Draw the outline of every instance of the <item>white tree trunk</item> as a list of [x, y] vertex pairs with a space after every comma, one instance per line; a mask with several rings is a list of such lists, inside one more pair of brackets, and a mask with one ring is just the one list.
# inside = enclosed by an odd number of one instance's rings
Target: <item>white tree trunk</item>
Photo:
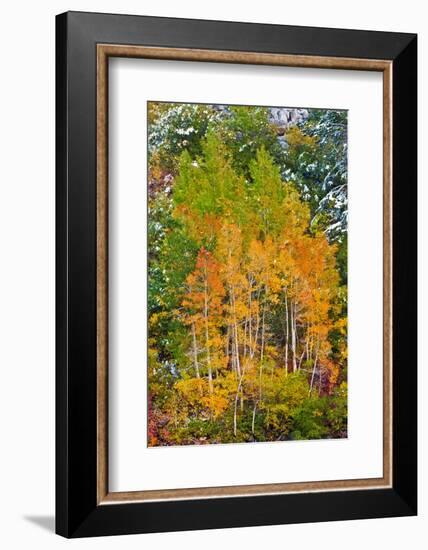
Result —
[[286, 372], [287, 375], [288, 373], [288, 355], [289, 333], [289, 317], [288, 306], [287, 291], [285, 288], [285, 318], [286, 322], [285, 337], [285, 348], [284, 361], [284, 365]]
[[196, 324], [192, 323], [192, 330], [193, 356], [195, 372], [196, 376], [199, 380], [200, 374], [198, 360], [198, 356], [197, 345], [196, 334], [195, 325]]
[[292, 303], [291, 301], [291, 341], [292, 345], [293, 363], [293, 372], [296, 372], [297, 368], [296, 353], [296, 324], [295, 322], [296, 304], [294, 300]]
[[204, 293], [204, 310], [205, 332], [206, 350], [208, 373], [208, 377], [209, 391], [211, 395], [213, 392], [213, 383], [211, 362], [210, 349], [209, 333], [208, 320], [208, 296], [207, 279], [207, 275], [205, 272]]
[[317, 349], [314, 362], [313, 368], [310, 385], [309, 394], [310, 395], [311, 395], [313, 387], [314, 382], [314, 378], [316, 370], [318, 358], [318, 349]]

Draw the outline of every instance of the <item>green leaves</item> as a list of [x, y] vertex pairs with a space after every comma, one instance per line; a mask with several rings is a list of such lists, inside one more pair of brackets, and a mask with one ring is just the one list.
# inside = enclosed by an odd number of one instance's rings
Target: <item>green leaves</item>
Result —
[[263, 107], [231, 106], [229, 109], [229, 113], [216, 128], [217, 134], [230, 152], [233, 166], [237, 173], [243, 175], [248, 181], [250, 174], [250, 166], [258, 151], [263, 148], [269, 151], [274, 158], [278, 158], [282, 153], [281, 147], [277, 139], [275, 130], [269, 123], [269, 118], [268, 109]]
[[342, 383], [331, 397], [324, 396], [307, 399], [294, 411], [291, 435], [292, 439], [313, 439], [345, 437], [347, 432], [347, 390], [346, 383]]
[[323, 199], [331, 189], [323, 186], [332, 153], [332, 126], [341, 140], [340, 121], [322, 112], [308, 112], [298, 126], [274, 127], [270, 122], [269, 109], [261, 107], [163, 104], [149, 104], [149, 219], [148, 228], [149, 384], [150, 400], [149, 439], [150, 445], [195, 444], [345, 437], [347, 409], [346, 384], [346, 240], [343, 236], [333, 245], [327, 230], [332, 219], [332, 210]]

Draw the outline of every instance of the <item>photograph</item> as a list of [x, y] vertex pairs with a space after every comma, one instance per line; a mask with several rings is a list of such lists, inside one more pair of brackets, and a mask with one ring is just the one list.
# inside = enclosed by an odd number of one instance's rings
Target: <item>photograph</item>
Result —
[[[418, 512], [417, 347], [417, 82], [418, 36], [411, 16], [371, 6], [372, 30], [367, 29], [367, 15], [358, 5], [351, 17], [327, 11], [317, 4], [294, 19], [275, 10], [275, 25], [264, 12], [242, 23], [242, 9], [228, 4], [227, 21], [215, 5], [215, 19], [174, 4], [174, 12], [137, 14], [66, 11], [55, 16], [55, 212], [55, 297], [55, 412], [55, 533], [67, 538], [196, 531], [292, 525], [290, 544], [319, 544], [319, 532], [311, 527], [334, 521], [330, 544], [360, 547], [363, 540], [337, 528], [345, 520], [400, 518], [408, 526]], [[391, 529], [386, 546], [401, 546], [410, 529]], [[33, 209], [38, 220], [45, 220], [32, 200], [22, 202], [22, 184], [8, 187], [19, 190], [20, 206]], [[386, 536], [383, 522], [367, 540]], [[35, 262], [23, 255], [22, 274]], [[11, 264], [17, 276], [17, 246]], [[29, 177], [31, 193], [41, 188]], [[34, 234], [22, 231], [26, 242]]]
[[300, 3], [163, 0], [148, 2], [23, 1], [3, 3], [1, 112], [2, 154], [0, 343], [1, 389], [0, 550], [263, 550], [268, 548], [290, 550], [422, 550], [428, 534], [427, 428], [428, 296], [423, 284], [428, 278], [427, 153], [421, 138], [428, 125], [428, 109], [421, 109], [428, 72], [428, 22], [422, 2], [356, 2], [304, 0]]
[[347, 379], [348, 119], [347, 110], [275, 106], [204, 104], [147, 101], [147, 139], [148, 251], [148, 406], [148, 447], [264, 442], [347, 438]]

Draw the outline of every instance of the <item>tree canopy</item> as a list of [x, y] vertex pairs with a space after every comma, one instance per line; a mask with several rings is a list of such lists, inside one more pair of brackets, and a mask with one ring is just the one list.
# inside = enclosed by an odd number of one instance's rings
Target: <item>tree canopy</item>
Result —
[[148, 365], [149, 387], [149, 446], [347, 437], [347, 324], [346, 251], [347, 205], [346, 112], [309, 110], [305, 119], [280, 130], [272, 123], [268, 108], [152, 103], [148, 107], [149, 123], [149, 342]]

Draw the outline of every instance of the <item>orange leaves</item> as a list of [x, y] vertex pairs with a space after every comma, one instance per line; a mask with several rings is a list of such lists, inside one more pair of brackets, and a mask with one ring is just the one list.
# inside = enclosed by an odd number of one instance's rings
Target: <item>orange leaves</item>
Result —
[[221, 227], [217, 239], [216, 255], [221, 263], [221, 270], [222, 276], [228, 286], [240, 287], [244, 286], [244, 282], [245, 278], [242, 267], [243, 257], [243, 244], [242, 233], [239, 227], [235, 224], [224, 222]]
[[306, 233], [298, 235], [291, 235], [283, 234], [282, 239], [285, 244], [279, 247], [278, 260], [278, 265], [281, 272], [280, 278], [289, 295], [298, 303], [299, 318], [301, 322], [310, 324], [314, 331], [319, 324], [328, 332], [332, 327], [329, 317], [338, 288], [339, 278], [335, 264], [335, 247], [329, 244], [324, 234], [319, 234], [312, 236]]
[[[334, 159], [324, 156], [319, 140], [305, 133], [305, 125], [288, 126], [279, 144], [269, 122], [267, 109], [245, 107], [181, 106], [151, 102], [148, 108], [149, 123], [158, 127], [150, 144], [149, 179], [150, 218], [149, 231], [149, 340], [148, 363], [149, 391], [149, 445], [217, 443], [323, 437], [329, 433], [312, 422], [326, 422], [326, 405], [341, 419], [346, 415], [346, 391], [338, 392], [346, 376], [347, 353], [346, 286], [346, 242], [344, 233], [333, 237], [340, 242], [340, 249], [328, 242], [334, 235], [323, 233], [330, 221], [324, 210], [342, 208], [333, 204], [323, 208]], [[340, 434], [347, 430], [340, 421], [333, 431]], [[319, 113], [307, 123], [312, 130]], [[336, 397], [343, 404], [339, 410], [334, 403]]]
[[211, 253], [202, 246], [198, 254], [194, 271], [187, 276], [186, 283], [188, 291], [183, 299], [182, 304], [186, 312], [185, 317], [185, 323], [192, 326], [192, 348], [194, 368], [199, 379], [200, 373], [199, 364], [202, 360], [207, 369], [209, 392], [213, 394], [213, 370], [221, 367], [223, 361], [221, 353], [222, 349], [222, 340], [219, 330], [222, 323], [223, 307], [222, 299], [225, 295], [225, 290], [219, 274], [220, 266]]
[[222, 414], [227, 409], [229, 402], [229, 397], [230, 391], [226, 388], [222, 387], [216, 383], [215, 391], [210, 393], [208, 384], [206, 380], [201, 378], [190, 378], [177, 381], [175, 387], [180, 397], [188, 406], [201, 412], [205, 411], [208, 416], [216, 418]]
[[[167, 391], [162, 392], [156, 357], [151, 357], [151, 391], [171, 419], [168, 425], [175, 425], [178, 441], [182, 430], [192, 429], [196, 440], [200, 442], [219, 435], [202, 435], [208, 426], [221, 424], [231, 438], [238, 438], [241, 429], [250, 430], [253, 438], [262, 428], [282, 436], [287, 432], [294, 411], [306, 399], [331, 394], [341, 381], [342, 366], [346, 364], [346, 319], [338, 320], [339, 277], [336, 265], [336, 247], [329, 243], [324, 233], [314, 233], [310, 225], [309, 208], [300, 198], [293, 184], [282, 182], [278, 168], [263, 148], [251, 162], [250, 182], [235, 173], [220, 144], [210, 137], [203, 147], [203, 155], [194, 160], [184, 153], [171, 200], [174, 222], [185, 234], [195, 253], [177, 288], [178, 306], [168, 312], [180, 326], [179, 338], [182, 353], [166, 377]], [[166, 322], [161, 311], [152, 313], [149, 329], [153, 330]], [[292, 139], [302, 139], [302, 147], [309, 145], [297, 132]], [[153, 432], [154, 441], [163, 435]], [[178, 254], [173, 259], [180, 261]]]
[[326, 379], [324, 383], [327, 394], [331, 394], [337, 384], [339, 377], [340, 373], [340, 369], [338, 365], [329, 359], [325, 360], [323, 366], [325, 374]]
[[203, 396], [207, 394], [208, 390], [208, 386], [206, 380], [199, 378], [190, 378], [188, 379], [183, 379], [177, 382], [176, 382], [175, 386], [181, 398], [187, 401], [187, 403], [193, 406], [197, 405], [199, 403]]
[[202, 247], [197, 255], [195, 270], [189, 274], [186, 280], [188, 291], [183, 300], [183, 306], [193, 312], [197, 313], [203, 311], [204, 316], [210, 316], [213, 320], [222, 314], [222, 299], [226, 293], [220, 275], [220, 265], [209, 251]]
[[249, 247], [247, 269], [255, 283], [255, 289], [269, 289], [268, 293], [272, 300], [276, 302], [275, 296], [281, 289], [281, 281], [279, 277], [278, 248], [276, 244], [269, 235], [263, 242], [259, 240], [252, 240]]
[[229, 400], [218, 392], [209, 395], [201, 399], [201, 403], [205, 406], [213, 417], [216, 418], [222, 415], [222, 414], [227, 408], [229, 404]]
[[174, 216], [178, 219], [184, 221], [190, 237], [197, 243], [203, 243], [206, 245], [212, 245], [215, 241], [216, 237], [221, 226], [221, 221], [219, 217], [211, 213], [206, 213], [200, 214], [190, 208], [185, 204], [179, 204], [174, 211]]
[[[243, 387], [249, 387], [246, 381], [251, 378], [253, 360], [271, 360], [277, 365], [286, 364], [288, 370], [288, 359], [292, 358], [294, 371], [300, 368], [303, 362], [327, 369], [331, 348], [329, 334], [336, 326], [331, 314], [338, 291], [339, 278], [335, 263], [336, 248], [329, 244], [324, 234], [309, 235], [306, 225], [300, 226], [291, 216], [278, 237], [269, 234], [245, 240], [240, 226], [226, 220], [212, 219], [209, 231], [215, 231], [212, 240], [215, 244], [213, 253], [202, 246], [197, 256], [194, 269], [186, 279], [187, 291], [182, 302], [186, 315], [186, 324], [193, 325], [196, 334], [198, 353], [195, 358], [209, 378], [210, 396], [213, 396], [213, 372], [222, 372], [230, 367], [239, 377], [245, 372], [245, 380], [241, 380]], [[276, 333], [267, 320], [272, 311], [282, 311], [284, 326], [289, 335], [283, 345], [290, 350], [281, 351], [273, 337]], [[346, 330], [346, 321], [339, 327], [343, 334]], [[336, 384], [338, 373], [331, 377]], [[336, 371], [329, 365], [331, 372]]]

